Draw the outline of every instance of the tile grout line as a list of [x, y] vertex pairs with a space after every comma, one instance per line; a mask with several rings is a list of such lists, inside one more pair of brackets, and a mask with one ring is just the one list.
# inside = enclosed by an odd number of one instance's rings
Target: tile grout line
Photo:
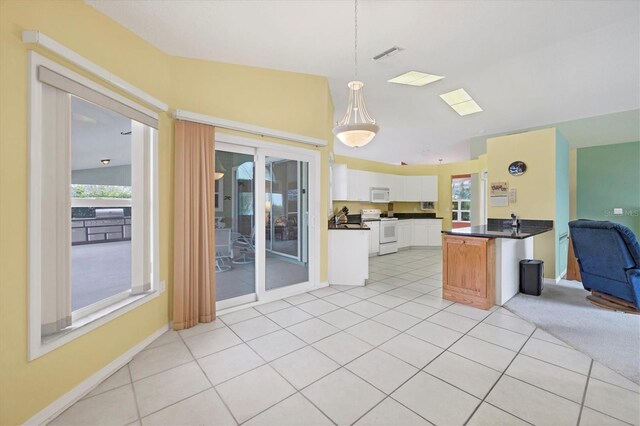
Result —
[[[441, 352], [431, 360], [424, 366], [422, 368], [418, 368], [418, 370], [412, 375], [394, 389], [391, 393], [387, 394], [384, 392], [387, 396], [389, 398], [390, 398], [407, 409], [424, 419], [431, 423], [430, 421], [413, 410], [409, 407], [408, 407], [400, 401], [395, 398], [391, 395], [395, 392], [416, 376], [422, 372], [431, 376], [451, 386], [476, 398], [478, 398], [464, 390], [436, 376], [434, 376], [424, 370], [432, 363], [446, 352], [461, 339], [468, 334], [464, 333], [461, 333], [463, 334], [450, 344], [447, 348], [443, 348], [430, 342], [428, 342], [415, 336], [409, 335], [408, 333], [408, 335], [416, 338], [420, 340], [431, 344], [439, 348], [439, 349], [443, 349]], [[356, 422], [359, 420], [378, 405], [383, 402], [381, 400], [381, 402], [377, 404], [356, 420]], [[416, 324], [417, 325], [423, 322], [427, 322], [427, 321], [426, 317], [425, 319]], [[449, 305], [437, 311], [440, 312], [446, 309]], [[477, 324], [468, 331], [470, 331], [474, 328], [480, 323]], [[372, 384], [367, 381], [367, 383], [371, 384], [373, 387], [373, 384]], [[406, 363], [406, 361], [402, 360], [400, 361], [402, 361]], [[437, 312], [433, 314], [434, 316]], [[474, 361], [472, 361], [476, 363], [478, 362]], [[377, 386], [376, 389], [378, 389]], [[456, 330], [451, 330], [454, 331]]]
[[[210, 385], [210, 387], [197, 392], [184, 398], [180, 399], [149, 413], [144, 416], [145, 417], [155, 414], [165, 409], [176, 405], [188, 399], [205, 392], [213, 388], [210, 381], [207, 376], [202, 369], [196, 358], [183, 340], [184, 345], [190, 353], [193, 359], [186, 363], [180, 364], [149, 376], [143, 378], [136, 381], [140, 381], [145, 379], [173, 369], [187, 364], [191, 362], [195, 362], [198, 367], [203, 373]], [[137, 402], [137, 397], [135, 394], [135, 386], [134, 388], [134, 398], [136, 398], [136, 404]], [[139, 413], [139, 421], [142, 422], [142, 417]], [[135, 383], [132, 379], [131, 384]], [[222, 401], [225, 406], [226, 408], [226, 404]], [[183, 338], [180, 336], [181, 340]], [[233, 415], [229, 410], [230, 413]], [[235, 416], [234, 419], [235, 422]]]
[[[234, 420], [236, 424], [239, 424], [238, 420], [227, 404], [217, 390], [200, 364], [195, 356], [184, 340], [184, 337], [180, 336], [185, 346], [189, 351], [195, 362], [198, 367], [206, 379], [209, 383], [211, 387], [195, 394], [189, 397], [190, 398], [201, 393], [206, 391], [212, 388], [220, 400]], [[235, 345], [231, 347], [239, 346], [240, 345]], [[234, 331], [230, 329], [232, 332]]]
[[[481, 400], [477, 407], [473, 411], [464, 423], [464, 425], [467, 425], [482, 404], [491, 393], [500, 381], [505, 376], [506, 372], [521, 352], [525, 346], [532, 337], [531, 337], [535, 331], [535, 328], [534, 330], [524, 343], [520, 349], [516, 353], [516, 354], [502, 372], [501, 374]], [[505, 410], [502, 410], [513, 416], [530, 424], [532, 424], [516, 415]]]
[[583, 392], [582, 399], [581, 401], [579, 414], [576, 425], [580, 425], [580, 423], [582, 416], [583, 411], [589, 384], [591, 378], [591, 374], [593, 367], [594, 360], [592, 358], [591, 360], [588, 373], [587, 378]]
[[[415, 336], [409, 335], [420, 340], [431, 344], [443, 350], [423, 367], [418, 369], [416, 373], [412, 375], [403, 382], [392, 391], [392, 392], [386, 396], [390, 398], [407, 409], [430, 423], [432, 423], [427, 419], [419, 414], [409, 407], [404, 404], [400, 401], [395, 398], [391, 395], [399, 389], [416, 376], [422, 372], [431, 376], [470, 395], [469, 393], [446, 381], [438, 377], [432, 375], [423, 370], [427, 367], [437, 359], [443, 354], [448, 351], [451, 347], [466, 335], [466, 333], [464, 333], [447, 347], [443, 349], [443, 348], [430, 342], [428, 342]], [[373, 407], [360, 417], [356, 422], [364, 416], [382, 402]], [[427, 322], [428, 317], [416, 324], [414, 327], [423, 322]], [[431, 315], [431, 316], [446, 309], [449, 305], [441, 309], [437, 312]], [[475, 328], [476, 325], [471, 329]], [[471, 396], [475, 397], [474, 395]]]
[[133, 394], [134, 402], [136, 409], [138, 419], [137, 419], [140, 423], [142, 422], [142, 418], [140, 412], [137, 396], [135, 389], [134, 383], [129, 365], [130, 361], [126, 364], [127, 371], [129, 376], [131, 388]]
[[[293, 393], [269, 406], [266, 408], [243, 422], [241, 423], [243, 424], [265, 412], [275, 406], [297, 394], [300, 394], [303, 398], [311, 403], [321, 413], [333, 423], [336, 424], [333, 420], [310, 400], [292, 383], [278, 371], [275, 367], [271, 365], [271, 362], [308, 347], [310, 347], [315, 350], [317, 350], [312, 345], [301, 339], [297, 336], [289, 331], [284, 329], [305, 343], [305, 346], [283, 355], [269, 362], [252, 347], [243, 341], [244, 344], [260, 358], [265, 362], [264, 364], [248, 371], [238, 375], [231, 379], [226, 381], [229, 381], [247, 373], [255, 370], [264, 366], [268, 366], [277, 374], [288, 384], [294, 389], [294, 393]], [[336, 363], [339, 367], [326, 375], [316, 380], [317, 381], [336, 371], [341, 368], [340, 364]], [[315, 382], [315, 381], [308, 385], [309, 386]], [[220, 396], [221, 400], [223, 398]], [[229, 409], [230, 413], [232, 411]], [[236, 421], [239, 425], [240, 423]], [[221, 384], [225, 382], [221, 382]], [[235, 414], [234, 417], [235, 420]]]

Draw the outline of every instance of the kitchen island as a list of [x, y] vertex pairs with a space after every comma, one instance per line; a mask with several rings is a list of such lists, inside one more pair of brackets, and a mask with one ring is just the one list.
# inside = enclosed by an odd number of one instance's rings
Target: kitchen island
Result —
[[443, 231], [443, 298], [488, 310], [493, 304], [502, 305], [519, 292], [519, 264], [520, 260], [533, 258], [533, 236], [553, 230], [553, 221], [535, 220], [522, 220], [519, 227], [511, 227], [511, 220], [489, 219], [487, 225], [467, 227]]

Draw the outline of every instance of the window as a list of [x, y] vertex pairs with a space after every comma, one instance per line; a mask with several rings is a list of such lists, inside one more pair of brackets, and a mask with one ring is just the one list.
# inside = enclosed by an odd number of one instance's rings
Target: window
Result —
[[452, 222], [469, 222], [470, 220], [471, 200], [470, 202], [471, 194], [471, 181], [470, 177], [457, 177], [452, 180]]
[[143, 299], [154, 292], [158, 278], [156, 198], [156, 140], [157, 116], [152, 112], [34, 53], [30, 53], [31, 136], [30, 143], [30, 355], [32, 359], [88, 331], [87, 325], [99, 320], [105, 321], [119, 314], [117, 310], [136, 302], [144, 303]]

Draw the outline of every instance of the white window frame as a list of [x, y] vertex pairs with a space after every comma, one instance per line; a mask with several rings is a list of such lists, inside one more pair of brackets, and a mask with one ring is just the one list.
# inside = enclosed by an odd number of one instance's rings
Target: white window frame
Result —
[[471, 200], [466, 199], [464, 200], [452, 200], [453, 203], [457, 203], [457, 207], [452, 210], [452, 213], [456, 213], [458, 218], [459, 219], [455, 220], [452, 218], [452, 222], [459, 222], [466, 223], [470, 222], [470, 218], [469, 220], [463, 220], [461, 219], [463, 211], [470, 214], [471, 210], [467, 210], [461, 209], [461, 203], [464, 202], [471, 202]]
[[74, 318], [72, 326], [61, 332], [43, 339], [41, 332], [42, 289], [40, 279], [42, 252], [40, 230], [42, 213], [40, 208], [41, 196], [38, 186], [43, 160], [40, 151], [43, 141], [43, 130], [40, 125], [42, 116], [42, 84], [38, 78], [38, 67], [42, 65], [93, 90], [141, 112], [157, 120], [159, 116], [154, 112], [103, 86], [64, 67], [56, 62], [31, 51], [28, 54], [29, 76], [29, 179], [29, 279], [28, 285], [29, 319], [28, 360], [33, 360], [154, 299], [159, 296], [159, 248], [158, 163], [157, 130], [145, 127], [145, 140], [150, 142], [148, 155], [151, 161], [151, 172], [149, 185], [151, 192], [149, 250], [151, 257], [150, 273], [151, 277], [151, 287], [148, 292], [124, 297], [120, 294], [99, 302], [86, 309], [82, 318]]
[[[462, 180], [467, 180], [471, 181], [471, 178], [454, 178], [452, 181], [452, 203], [456, 203], [456, 208], [452, 208], [452, 223], [469, 223], [471, 219], [471, 209], [466, 210], [461, 208], [461, 202], [469, 202], [469, 206], [471, 203], [471, 199], [465, 199], [457, 200], [453, 199], [453, 185], [455, 180], [464, 181]], [[469, 213], [469, 220], [462, 220], [462, 212]], [[453, 220], [453, 213], [456, 213], [457, 219]]]

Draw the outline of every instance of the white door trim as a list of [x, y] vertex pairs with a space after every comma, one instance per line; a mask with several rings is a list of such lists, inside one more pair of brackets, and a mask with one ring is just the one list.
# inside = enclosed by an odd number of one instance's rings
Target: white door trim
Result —
[[[265, 275], [266, 255], [265, 223], [266, 219], [265, 204], [265, 192], [257, 190], [255, 194], [255, 202], [254, 211], [255, 215], [256, 287], [256, 297], [258, 303], [275, 300], [295, 294], [315, 289], [320, 288], [320, 228], [318, 224], [320, 219], [321, 163], [321, 153], [314, 149], [291, 146], [220, 132], [216, 132], [216, 140], [215, 149], [220, 150], [254, 155], [255, 172], [254, 173], [254, 182], [263, 182], [265, 178], [265, 156], [272, 156], [300, 161], [305, 161], [309, 163], [308, 190], [312, 196], [308, 197], [309, 203], [308, 231], [309, 245], [308, 253], [309, 265], [309, 280], [306, 282], [266, 291]], [[217, 309], [223, 309], [231, 307], [226, 303], [217, 304]]]

